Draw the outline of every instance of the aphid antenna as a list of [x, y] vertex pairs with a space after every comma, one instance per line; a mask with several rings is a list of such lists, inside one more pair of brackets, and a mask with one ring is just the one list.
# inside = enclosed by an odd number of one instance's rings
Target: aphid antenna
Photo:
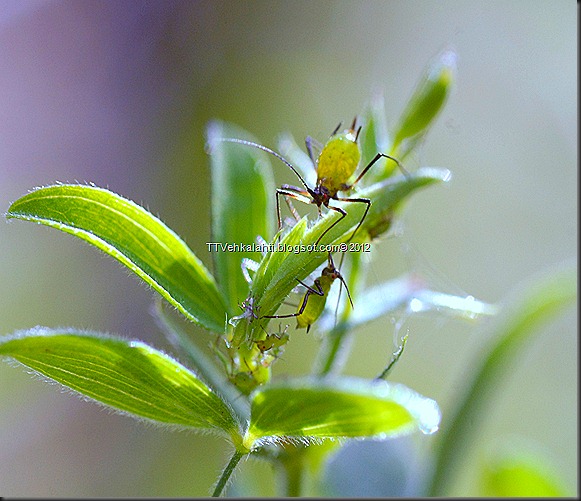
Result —
[[313, 195], [313, 191], [309, 187], [306, 182], [294, 166], [287, 160], [281, 155], [275, 151], [269, 148], [258, 143], [246, 140], [234, 138], [219, 138], [219, 141], [226, 142], [236, 143], [245, 145], [257, 148], [266, 152], [274, 156], [280, 160], [288, 166], [296, 175], [298, 177], [308, 193]]
[[[354, 308], [354, 305], [352, 299], [350, 295], [349, 289], [342, 275], [338, 274], [338, 277], [339, 279], [345, 287], [346, 290], [348, 295], [348, 298], [352, 308]], [[339, 298], [340, 300], [340, 295]]]
[[[339, 268], [336, 269], [339, 275], [338, 277], [341, 281], [341, 285], [339, 290], [335, 312], [335, 327], [337, 324], [338, 312], [340, 303], [343, 285], [344, 285], [348, 295], [349, 300], [351, 304], [352, 308], [355, 308], [351, 298], [349, 289], [344, 279], [340, 273], [340, 270], [342, 266], [344, 258], [346, 253], [344, 251], [341, 255], [341, 259], [339, 263]], [[334, 264], [330, 255], [329, 256], [329, 260], [330, 264], [332, 264], [334, 269]]]
[[[341, 280], [341, 284], [338, 296], [337, 303], [335, 310], [335, 325], [337, 324], [338, 310], [340, 302], [342, 291], [343, 285], [345, 286], [351, 306], [354, 310], [354, 305], [352, 300], [348, 286], [340, 272], [343, 262], [345, 255], [344, 251], [341, 256], [341, 259], [339, 264], [339, 268], [336, 269], [338, 274], [338, 278]], [[329, 255], [330, 263], [334, 266], [331, 255]]]

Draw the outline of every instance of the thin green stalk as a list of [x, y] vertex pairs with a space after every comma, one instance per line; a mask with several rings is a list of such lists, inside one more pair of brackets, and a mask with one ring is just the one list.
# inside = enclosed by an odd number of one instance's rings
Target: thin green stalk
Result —
[[458, 461], [463, 458], [475, 432], [479, 429], [478, 422], [485, 414], [485, 408], [498, 386], [508, 374], [516, 356], [524, 347], [541, 324], [551, 319], [565, 307], [572, 304], [577, 296], [577, 275], [576, 264], [566, 266], [560, 265], [549, 270], [542, 276], [515, 293], [514, 299], [507, 304], [502, 315], [496, 321], [491, 334], [496, 343], [482, 362], [466, 392], [459, 402], [451, 417], [443, 422], [436, 446], [433, 474], [426, 491], [428, 496], [443, 496], [451, 483]]
[[403, 353], [408, 337], [407, 333], [401, 340], [401, 344], [393, 354], [388, 364], [381, 374], [374, 379], [382, 379], [386, 380], [391, 371]]
[[212, 497], [220, 497], [232, 474], [237, 465], [240, 460], [246, 453], [235, 451], [232, 457], [229, 462], [226, 466], [212, 494]]
[[347, 326], [343, 323], [339, 323], [327, 333], [321, 345], [315, 366], [314, 372], [320, 376], [324, 376], [332, 372], [337, 372], [338, 361], [342, 358], [341, 353], [345, 346], [345, 340], [347, 332]]

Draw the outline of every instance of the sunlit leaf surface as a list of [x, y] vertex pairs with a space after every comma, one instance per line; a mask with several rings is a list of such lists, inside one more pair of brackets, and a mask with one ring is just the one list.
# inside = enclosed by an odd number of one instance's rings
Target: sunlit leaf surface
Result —
[[233, 437], [238, 435], [238, 426], [232, 413], [223, 401], [188, 369], [167, 355], [139, 341], [130, 341], [98, 334], [81, 333], [77, 331], [37, 328], [0, 339], [0, 355], [10, 357], [39, 373], [91, 399], [132, 415], [162, 423], [214, 430], [220, 430]]
[[202, 263], [182, 240], [160, 220], [135, 203], [107, 190], [90, 186], [72, 185], [56, 185], [38, 189], [20, 198], [11, 205], [6, 216], [34, 222], [55, 228], [85, 240], [116, 259], [145, 281], [189, 319], [210, 330], [222, 332], [227, 309], [212, 276]]
[[419, 429], [427, 434], [437, 430], [441, 414], [435, 401], [422, 396], [405, 386], [381, 381], [370, 381], [352, 378], [345, 378], [329, 381], [306, 378], [272, 384], [251, 394], [251, 423], [244, 442], [247, 447], [288, 437], [306, 440], [328, 438], [383, 437], [405, 434]]

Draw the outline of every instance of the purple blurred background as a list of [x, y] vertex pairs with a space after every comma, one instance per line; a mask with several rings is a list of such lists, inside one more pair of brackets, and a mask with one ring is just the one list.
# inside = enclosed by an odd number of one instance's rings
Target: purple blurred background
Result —
[[[390, 242], [380, 249], [374, 272], [385, 279], [420, 265], [431, 269], [442, 289], [449, 283], [481, 299], [495, 303], [528, 276], [577, 253], [577, 8], [572, 2], [502, 1], [323, 1], [98, 1], [4, 0], [0, 5], [0, 211], [35, 186], [61, 182], [93, 182], [143, 204], [181, 235], [208, 266], [212, 263], [204, 244], [210, 236], [209, 173], [204, 148], [204, 126], [212, 117], [235, 122], [272, 147], [279, 132], [290, 131], [300, 141], [307, 133], [323, 140], [340, 120], [349, 121], [377, 89], [385, 94], [388, 124], [394, 124], [427, 61], [444, 47], [454, 46], [459, 56], [458, 86], [411, 169], [423, 164], [448, 167], [455, 177], [449, 187], [427, 190], [412, 200], [405, 214], [405, 242], [429, 260], [429, 264], [403, 251], [400, 243]], [[226, 444], [214, 438], [156, 429], [113, 414], [30, 378], [24, 371], [0, 364], [0, 496], [205, 496], [226, 458]], [[118, 265], [84, 243], [53, 230], [21, 222], [0, 223], [0, 335], [37, 325], [78, 327], [116, 333], [168, 348], [148, 313], [153, 293]], [[573, 311], [547, 328], [521, 360], [499, 395], [474, 450], [505, 434], [522, 434], [541, 444], [572, 486], [577, 484], [577, 315]], [[433, 319], [410, 321], [411, 337], [394, 379], [438, 400], [445, 411], [470, 362], [485, 342], [471, 326]], [[393, 326], [386, 320], [361, 331], [347, 373], [373, 378], [390, 354]], [[307, 371], [318, 341], [306, 336], [289, 347], [280, 370], [291, 375]], [[243, 467], [252, 483], [265, 484], [264, 493], [270, 494], [271, 469], [249, 461]], [[475, 454], [467, 463], [456, 492], [473, 495]], [[278, 182], [290, 182], [285, 170], [274, 165]]]

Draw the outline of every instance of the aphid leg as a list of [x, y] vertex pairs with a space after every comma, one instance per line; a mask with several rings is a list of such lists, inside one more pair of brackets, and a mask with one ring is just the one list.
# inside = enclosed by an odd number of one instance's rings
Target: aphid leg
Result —
[[301, 305], [301, 309], [298, 311], [294, 313], [283, 315], [265, 315], [260, 318], [290, 318], [299, 316], [304, 310], [305, 303], [308, 296], [307, 292], [303, 301], [303, 305]]
[[279, 230], [282, 229], [282, 220], [280, 206], [280, 195], [284, 196], [289, 209], [297, 221], [299, 221], [300, 217], [298, 213], [287, 197], [293, 198], [307, 204], [311, 204], [311, 199], [308, 192], [295, 186], [287, 185], [283, 185], [282, 187], [276, 189], [276, 201], [278, 221], [278, 226]]
[[[315, 280], [313, 284], [317, 287], [317, 291], [308, 286], [301, 281], [297, 279], [301, 284], [307, 288], [307, 292], [304, 299], [303, 304], [301, 307], [302, 312], [306, 308], [308, 296], [312, 293], [320, 296], [324, 296], [325, 294], [321, 287], [318, 279]], [[307, 335], [310, 330], [312, 324], [308, 324], [306, 330]]]
[[255, 313], [254, 298], [250, 296], [244, 300], [239, 306], [243, 311], [240, 315], [232, 317], [228, 320], [228, 324], [235, 326], [239, 321], [244, 320], [248, 320], [248, 322], [252, 322], [256, 319], [260, 318], [257, 314], [260, 308], [259, 306], [256, 307], [256, 311]]
[[291, 200], [292, 197], [285, 195], [284, 198], [286, 203], [296, 222], [300, 221], [300, 219], [301, 219], [299, 214], [292, 203]]
[[[296, 280], [307, 289], [307, 294], [316, 294], [320, 296], [324, 296], [325, 294], [322, 288], [321, 287], [318, 279], [315, 279], [314, 284], [316, 288], [316, 290], [306, 284], [297, 278]], [[305, 310], [304, 309], [305, 304], [301, 305], [301, 310]], [[303, 302], [306, 303], [306, 301]]]
[[339, 122], [339, 123], [332, 133], [331, 136], [331, 137], [335, 135], [338, 131], [342, 125], [342, 122]]
[[371, 201], [366, 198], [337, 198], [337, 200], [344, 202], [365, 203], [367, 206], [364, 213], [362, 217], [350, 238], [346, 243], [349, 243], [354, 237], [359, 228], [362, 224], [368, 213], [371, 206]]
[[304, 311], [308, 302], [308, 299], [311, 294], [316, 294], [320, 296], [324, 296], [325, 294], [317, 279], [314, 283], [317, 289], [316, 290], [306, 284], [300, 280], [296, 279], [300, 284], [304, 286], [307, 290], [302, 303], [298, 311], [294, 313], [290, 314], [282, 315], [265, 315], [260, 318], [290, 318], [300, 316]]
[[397, 159], [389, 155], [381, 153], [377, 153], [376, 155], [363, 170], [349, 188], [352, 188], [368, 171], [379, 159], [384, 158], [390, 159], [396, 163], [398, 167], [406, 177], [410, 177], [409, 173]]
[[317, 246], [323, 237], [328, 232], [344, 218], [348, 214], [343, 209], [329, 205], [328, 204], [327, 208], [335, 211], [341, 214], [341, 217], [327, 228], [319, 237], [315, 243], [315, 246]]
[[329, 252], [328, 257], [328, 267], [333, 270], [336, 270], [336, 268], [333, 261], [331, 252]]

